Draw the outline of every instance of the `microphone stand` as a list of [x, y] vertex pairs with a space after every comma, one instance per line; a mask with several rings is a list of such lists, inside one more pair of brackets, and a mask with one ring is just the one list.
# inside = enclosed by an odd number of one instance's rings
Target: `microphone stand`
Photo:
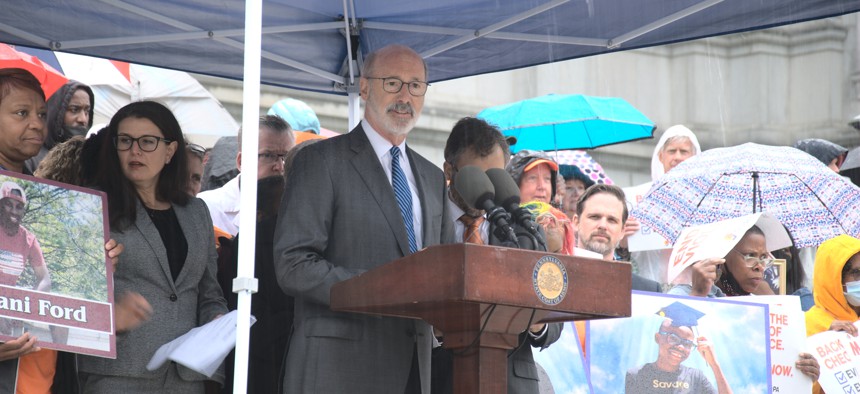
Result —
[[511, 215], [500, 206], [492, 206], [494, 207], [486, 211], [487, 218], [493, 223], [495, 224], [494, 235], [501, 240], [506, 240], [514, 244], [518, 249], [520, 246], [517, 237], [512, 227], [508, 224], [511, 219]]

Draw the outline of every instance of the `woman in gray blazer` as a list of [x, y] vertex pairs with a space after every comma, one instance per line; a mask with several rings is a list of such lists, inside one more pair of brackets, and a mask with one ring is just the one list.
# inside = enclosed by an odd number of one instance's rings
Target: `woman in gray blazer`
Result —
[[227, 312], [226, 303], [216, 279], [216, 256], [212, 223], [207, 208], [202, 201], [186, 194], [186, 145], [179, 124], [169, 109], [155, 102], [135, 102], [120, 109], [111, 120], [99, 154], [100, 169], [96, 177], [98, 185], [107, 193], [112, 238], [126, 246], [114, 273], [115, 299], [122, 304], [124, 299], [138, 299], [139, 326], [117, 333], [117, 356], [116, 360], [87, 356], [79, 357], [79, 373], [84, 393], [148, 392], [171, 393], [203, 393], [205, 377], [172, 362], [150, 372], [145, 366], [159, 347], [198, 326], [206, 323]]

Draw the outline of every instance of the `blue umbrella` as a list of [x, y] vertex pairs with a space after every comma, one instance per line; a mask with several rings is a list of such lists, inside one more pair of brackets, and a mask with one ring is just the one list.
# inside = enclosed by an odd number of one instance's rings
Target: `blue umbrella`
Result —
[[523, 149], [546, 150], [586, 149], [652, 137], [655, 127], [654, 123], [630, 104], [621, 98], [550, 94], [509, 104], [488, 108], [480, 112], [477, 116], [498, 127], [504, 135], [516, 137], [517, 142], [511, 149], [513, 153]]

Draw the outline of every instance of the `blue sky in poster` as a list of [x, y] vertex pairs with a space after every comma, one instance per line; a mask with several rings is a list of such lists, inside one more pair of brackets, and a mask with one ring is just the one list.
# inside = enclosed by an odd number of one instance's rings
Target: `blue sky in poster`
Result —
[[534, 360], [543, 367], [549, 376], [556, 394], [584, 394], [591, 393], [584, 364], [584, 360], [581, 353], [574, 324], [566, 321], [564, 328], [558, 341], [546, 349], [539, 351], [533, 348]]
[[[662, 307], [678, 300], [706, 314], [699, 321], [698, 336], [704, 336], [711, 342], [717, 359], [735, 394], [769, 392], [770, 382], [768, 343], [768, 314], [766, 305], [744, 303], [722, 299], [692, 298], [634, 292], [631, 308], [633, 312], [630, 318], [589, 321], [589, 337], [588, 350], [591, 383], [595, 393], [610, 393], [615, 394], [624, 392], [624, 384], [626, 371], [637, 366], [655, 361], [658, 351], [654, 336], [663, 320], [656, 312]], [[713, 373], [699, 353], [695, 350], [683, 364], [688, 367], [700, 369], [710, 381], [714, 383]]]

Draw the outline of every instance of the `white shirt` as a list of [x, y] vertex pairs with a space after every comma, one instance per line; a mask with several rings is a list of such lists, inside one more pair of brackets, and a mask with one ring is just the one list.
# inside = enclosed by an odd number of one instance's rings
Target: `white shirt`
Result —
[[213, 225], [229, 233], [234, 236], [239, 233], [239, 219], [240, 199], [239, 176], [237, 176], [219, 188], [202, 192], [196, 196], [205, 202], [209, 210]]
[[[417, 192], [417, 184], [406, 153], [406, 144], [405, 140], [398, 147], [401, 152], [399, 162], [401, 168], [406, 176], [412, 196], [413, 226], [417, 250], [423, 249], [422, 213], [421, 202]], [[362, 119], [361, 124], [390, 183], [392, 182], [392, 174], [391, 169], [392, 157], [389, 151], [393, 145], [380, 135], [367, 121]]]

